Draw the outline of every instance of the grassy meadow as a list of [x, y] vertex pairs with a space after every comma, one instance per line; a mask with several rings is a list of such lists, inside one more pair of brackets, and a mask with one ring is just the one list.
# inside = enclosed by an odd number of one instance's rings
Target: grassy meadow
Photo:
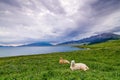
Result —
[[[120, 40], [113, 40], [115, 41], [110, 41], [102, 43], [90, 45], [84, 46], [91, 49], [85, 50], [81, 50], [69, 52], [61, 52], [48, 54], [44, 54], [27, 56], [9, 57], [4, 58], [0, 58], [0, 80], [120, 80]], [[71, 71], [69, 67], [70, 67], [70, 64], [66, 64], [60, 65], [59, 62], [59, 57], [62, 57], [70, 61], [74, 59], [77, 62], [81, 62], [87, 64], [90, 69], [87, 71], [86, 72], [78, 70], [76, 71]], [[77, 46], [80, 47], [82, 46]]]

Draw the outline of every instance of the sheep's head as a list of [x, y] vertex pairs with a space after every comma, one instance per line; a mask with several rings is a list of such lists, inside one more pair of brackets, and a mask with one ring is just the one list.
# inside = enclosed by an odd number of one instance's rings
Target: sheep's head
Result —
[[74, 67], [75, 63], [75, 60], [72, 60], [71, 62], [71, 66]]
[[71, 63], [75, 63], [75, 60], [72, 60]]

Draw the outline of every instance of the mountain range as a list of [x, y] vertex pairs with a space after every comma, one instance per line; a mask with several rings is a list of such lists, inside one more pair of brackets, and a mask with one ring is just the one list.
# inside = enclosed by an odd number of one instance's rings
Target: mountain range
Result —
[[53, 45], [48, 42], [37, 42], [36, 43], [26, 44], [28, 45], [23, 45], [20, 47], [29, 46], [51, 46]]
[[120, 35], [115, 34], [111, 33], [100, 33], [102, 34], [97, 34], [97, 35], [86, 38], [74, 41], [69, 41], [58, 44], [59, 45], [66, 45], [79, 44], [91, 44], [103, 42], [110, 40], [113, 40], [120, 39]]
[[[74, 41], [69, 41], [57, 44], [58, 45], [72, 45], [79, 44], [77, 45], [82, 44], [91, 44], [103, 42], [110, 40], [113, 40], [120, 39], [120, 35], [115, 34], [111, 33], [104, 33], [100, 34], [97, 34], [97, 35], [86, 38]], [[23, 47], [32, 46], [30, 47], [35, 46], [53, 46], [51, 43], [47, 42], [34, 42], [36, 43], [32, 43], [24, 45], [19, 46], [19, 47]], [[4, 46], [0, 45], [0, 47], [13, 47], [11, 46]]]

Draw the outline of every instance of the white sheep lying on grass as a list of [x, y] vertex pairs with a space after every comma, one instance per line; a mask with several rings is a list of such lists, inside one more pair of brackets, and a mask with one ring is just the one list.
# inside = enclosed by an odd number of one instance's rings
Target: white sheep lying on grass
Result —
[[75, 70], [81, 70], [85, 71], [89, 69], [87, 65], [83, 63], [75, 63], [75, 61], [73, 59], [71, 62], [70, 68], [72, 71]]
[[61, 57], [60, 58], [59, 63], [62, 64], [69, 64], [70, 62], [68, 60], [64, 59]]

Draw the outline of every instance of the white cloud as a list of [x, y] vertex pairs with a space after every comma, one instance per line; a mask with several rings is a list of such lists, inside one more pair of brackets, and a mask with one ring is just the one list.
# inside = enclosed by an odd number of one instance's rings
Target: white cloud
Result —
[[69, 16], [70, 16], [78, 12], [78, 11], [80, 4], [80, 0], [60, 0], [61, 4], [63, 7], [68, 17]]
[[[98, 0], [43, 0], [27, 0], [23, 1], [19, 0], [14, 1], [16, 2], [11, 1], [7, 2], [5, 1], [1, 1], [0, 6], [0, 43], [14, 44], [16, 43], [20, 44], [28, 42], [41, 41], [53, 41], [57, 42], [67, 40], [79, 39], [87, 37], [92, 35], [97, 32], [102, 32], [111, 31], [116, 28], [119, 27], [120, 15], [119, 17], [120, 12], [119, 10], [115, 10], [113, 13], [111, 9], [111, 12], [110, 10], [108, 15], [97, 15], [99, 11], [100, 12], [103, 10], [97, 10], [92, 6], [94, 3], [95, 5]], [[98, 7], [100, 7], [96, 5], [96, 9]], [[107, 11], [106, 8], [104, 9]], [[112, 5], [113, 7], [115, 6], [113, 5]], [[107, 13], [106, 12], [102, 12], [105, 13]]]
[[96, 24], [91, 28], [91, 32], [104, 32], [108, 31], [108, 32], [117, 27], [120, 26], [120, 22], [119, 24], [120, 20], [120, 10], [118, 11], [117, 11], [113, 13], [112, 13], [109, 15], [102, 17], [101, 17], [95, 22]]

